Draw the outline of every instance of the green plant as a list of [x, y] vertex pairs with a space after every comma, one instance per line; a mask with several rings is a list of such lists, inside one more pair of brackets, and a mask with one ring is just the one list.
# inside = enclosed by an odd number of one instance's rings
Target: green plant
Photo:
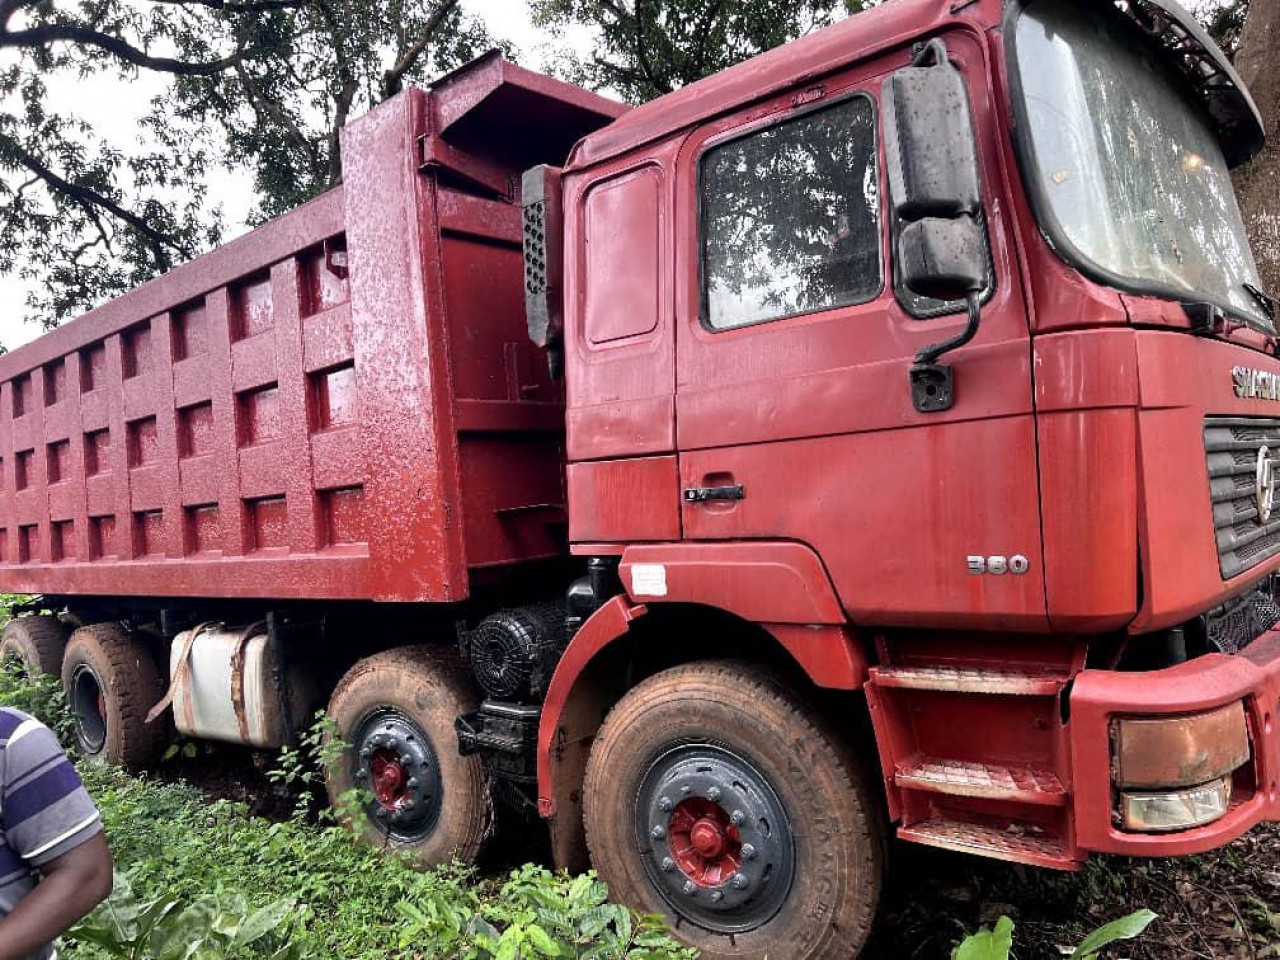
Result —
[[63, 743], [68, 743], [73, 727], [73, 720], [59, 682], [56, 678], [45, 675], [30, 676], [19, 659], [0, 660], [0, 706], [17, 709], [36, 717], [53, 731]]
[[[1095, 960], [1100, 950], [1114, 942], [1132, 939], [1140, 935], [1158, 916], [1151, 911], [1143, 909], [1099, 927], [1088, 935], [1070, 956], [1069, 960]], [[952, 954], [953, 960], [1009, 960], [1012, 948], [1014, 924], [1007, 916], [1001, 916], [993, 929], [983, 927], [977, 933], [967, 936], [955, 949]]]
[[298, 960], [305, 955], [293, 936], [299, 924], [294, 900], [279, 899], [253, 912], [242, 894], [219, 892], [204, 895], [185, 905], [181, 897], [165, 895], [140, 903], [125, 875], [116, 872], [112, 896], [67, 934], [73, 940], [97, 945], [110, 956], [132, 960], [200, 960], [238, 955], [270, 958], [274, 960]]
[[400, 946], [430, 947], [429, 955], [504, 960], [539, 957], [590, 958], [627, 958], [631, 960], [673, 960], [696, 957], [696, 952], [682, 947], [669, 938], [661, 917], [635, 914], [625, 907], [607, 902], [608, 888], [591, 873], [573, 877], [530, 864], [512, 872], [495, 896], [484, 900], [473, 889], [457, 883], [440, 888], [421, 900], [401, 900], [396, 909], [409, 923], [401, 935]]
[[[315, 713], [313, 724], [300, 734], [296, 745], [287, 745], [281, 748], [275, 766], [267, 771], [267, 777], [274, 783], [293, 791], [297, 796], [294, 814], [296, 819], [304, 819], [309, 811], [311, 798], [323, 789], [326, 772], [331, 765], [339, 761], [346, 747], [336, 723], [323, 709]], [[321, 816], [349, 824], [358, 832], [364, 809], [370, 798], [366, 791], [350, 790], [340, 798], [335, 810], [326, 810]]]

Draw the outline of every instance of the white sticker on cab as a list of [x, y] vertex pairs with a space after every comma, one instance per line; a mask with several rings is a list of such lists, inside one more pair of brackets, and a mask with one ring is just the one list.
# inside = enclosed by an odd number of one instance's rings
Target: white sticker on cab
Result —
[[661, 564], [635, 564], [631, 566], [632, 592], [634, 596], [666, 596], [668, 592], [665, 567]]

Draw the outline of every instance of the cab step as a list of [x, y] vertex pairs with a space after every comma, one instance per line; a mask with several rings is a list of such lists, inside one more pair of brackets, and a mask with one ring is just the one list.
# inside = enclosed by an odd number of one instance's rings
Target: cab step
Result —
[[874, 666], [870, 671], [874, 685], [883, 688], [941, 691], [971, 694], [1020, 696], [1054, 696], [1065, 686], [1068, 678], [1062, 674], [1045, 671], [1020, 671], [973, 667], [959, 667], [942, 665], [912, 666]]
[[1007, 829], [942, 818], [920, 822], [899, 830], [899, 838], [929, 846], [1013, 862], [1062, 870], [1077, 870], [1080, 862], [1071, 858], [1059, 840], [1027, 826], [1019, 825]]
[[895, 776], [895, 783], [901, 788], [967, 797], [975, 797], [1048, 806], [1065, 805], [1067, 793], [1059, 778], [1053, 772], [1021, 766], [1010, 766], [918, 756], [902, 764]]

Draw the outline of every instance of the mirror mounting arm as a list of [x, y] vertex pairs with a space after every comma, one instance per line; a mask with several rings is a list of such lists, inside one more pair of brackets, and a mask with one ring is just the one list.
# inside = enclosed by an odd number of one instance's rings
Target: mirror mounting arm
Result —
[[949, 410], [954, 405], [954, 375], [952, 366], [936, 362], [942, 355], [970, 342], [978, 332], [981, 313], [981, 291], [967, 293], [966, 300], [968, 319], [965, 328], [957, 335], [944, 341], [925, 347], [917, 353], [910, 371], [910, 381], [913, 403], [917, 411], [925, 413]]

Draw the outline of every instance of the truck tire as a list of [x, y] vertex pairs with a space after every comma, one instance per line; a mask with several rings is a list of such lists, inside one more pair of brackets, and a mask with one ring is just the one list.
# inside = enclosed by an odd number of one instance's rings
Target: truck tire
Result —
[[609, 713], [592, 747], [584, 785], [585, 827], [592, 863], [616, 899], [646, 913], [666, 914], [677, 937], [700, 950], [704, 958], [783, 957], [811, 960], [846, 960], [862, 950], [878, 909], [884, 870], [884, 821], [861, 765], [802, 697], [756, 664], [714, 660], [675, 667], [648, 678], [629, 692]]
[[84, 758], [136, 770], [158, 760], [167, 741], [168, 726], [159, 719], [149, 725], [144, 721], [148, 710], [164, 696], [165, 686], [149, 646], [117, 624], [105, 623], [75, 629], [67, 644], [61, 671], [63, 688], [73, 715], [75, 745]]
[[58, 677], [67, 640], [67, 630], [57, 617], [48, 615], [16, 617], [6, 625], [0, 637], [0, 660], [19, 659], [29, 674], [43, 674]]
[[327, 710], [345, 747], [326, 772], [326, 785], [331, 807], [341, 815], [353, 788], [373, 794], [364, 811], [362, 833], [371, 844], [405, 852], [423, 869], [457, 859], [468, 864], [476, 862], [494, 830], [494, 810], [490, 784], [480, 756], [459, 756], [455, 728], [456, 717], [476, 709], [480, 698], [464, 666], [451, 652], [424, 645], [390, 650], [361, 660], [340, 680]]

